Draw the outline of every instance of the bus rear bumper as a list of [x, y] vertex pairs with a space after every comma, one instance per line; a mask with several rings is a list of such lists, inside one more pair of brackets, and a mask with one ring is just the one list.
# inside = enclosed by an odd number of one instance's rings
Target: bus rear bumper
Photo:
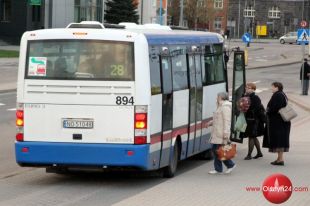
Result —
[[136, 167], [147, 171], [148, 164], [149, 150], [149, 144], [143, 145], [115, 144], [99, 144], [65, 143], [35, 142], [16, 142], [15, 147], [16, 161], [19, 165], [24, 166], [47, 167], [55, 165], [69, 166], [79, 166], [83, 167], [87, 166], [106, 167]]

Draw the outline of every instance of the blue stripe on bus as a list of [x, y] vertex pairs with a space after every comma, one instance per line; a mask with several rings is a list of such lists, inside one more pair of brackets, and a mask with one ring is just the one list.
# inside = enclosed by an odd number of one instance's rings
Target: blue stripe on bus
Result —
[[145, 35], [149, 44], [156, 45], [166, 45], [185, 44], [189, 44], [194, 43], [198, 44], [203, 43], [220, 43], [220, 42], [217, 36], [213, 35], [188, 35], [157, 35], [147, 34]]
[[[30, 164], [46, 166], [46, 165], [59, 164], [65, 165], [98, 166], [116, 166], [137, 167], [143, 169], [148, 169], [149, 151], [149, 144], [143, 145], [115, 144], [97, 144], [75, 143], [61, 143], [39, 142], [16, 142], [15, 144], [16, 162], [22, 164]], [[133, 151], [135, 155], [129, 156], [127, 155], [127, 151]], [[21, 152], [25, 146], [29, 151], [27, 152]]]

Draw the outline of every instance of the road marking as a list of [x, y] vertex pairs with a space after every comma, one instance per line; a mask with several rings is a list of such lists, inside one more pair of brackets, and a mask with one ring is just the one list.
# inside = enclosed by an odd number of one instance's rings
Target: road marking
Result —
[[5, 106], [5, 104], [1, 103], [0, 102], [0, 106]]
[[267, 88], [260, 88], [262, 89], [257, 89], [256, 88], [255, 93], [259, 93], [270, 90]]
[[7, 111], [16, 111], [16, 108], [10, 108], [12, 109], [7, 109]]
[[252, 82], [255, 84], [257, 84], [261, 82], [260, 80], [259, 80], [257, 81]]
[[263, 62], [267, 62], [269, 60], [263, 59], [257, 59], [254, 61]]

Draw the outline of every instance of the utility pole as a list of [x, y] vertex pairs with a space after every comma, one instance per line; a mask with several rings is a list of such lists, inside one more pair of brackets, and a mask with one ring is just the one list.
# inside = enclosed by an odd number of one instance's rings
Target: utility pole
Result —
[[143, 6], [144, 0], [141, 0], [141, 15], [140, 20], [141, 18], [141, 24], [143, 24], [143, 8], [144, 10]]
[[183, 26], [183, 16], [184, 4], [184, 0], [180, 0], [180, 13], [179, 26]]
[[162, 16], [163, 12], [162, 14], [163, 10], [163, 5], [162, 0], [160, 0], [159, 13], [160, 17], [159, 22], [161, 26], [163, 24], [162, 20]]
[[254, 1], [254, 7], [253, 5], [254, 13], [253, 11], [254, 15], [253, 13], [252, 27], [252, 36], [254, 36], [254, 32], [255, 22], [255, 17], [256, 13], [255, 10], [256, 12], [255, 7], [255, 0]]
[[240, 15], [241, 10], [240, 12], [241, 9], [240, 0], [239, 1], [239, 8], [238, 21], [238, 33], [237, 31], [238, 35], [238, 39], [240, 36], [240, 17], [241, 13]]

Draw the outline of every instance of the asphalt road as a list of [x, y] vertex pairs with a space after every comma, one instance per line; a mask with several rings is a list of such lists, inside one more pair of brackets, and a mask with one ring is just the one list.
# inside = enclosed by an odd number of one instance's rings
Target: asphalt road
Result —
[[[92, 172], [76, 173], [68, 175], [47, 174], [43, 168], [21, 168], [15, 163], [14, 150], [15, 126], [15, 104], [16, 92], [0, 94], [0, 180], [0, 205], [43, 205], [47, 206], [58, 205], [111, 205], [117, 203], [123, 204], [128, 201], [130, 205], [155, 205], [154, 192], [160, 193], [155, 198], [164, 206], [166, 196], [160, 195], [164, 188], [171, 188], [171, 190], [180, 191], [174, 195], [189, 199], [196, 196], [191, 194], [191, 188], [182, 186], [193, 186], [193, 191], [200, 187], [202, 191], [208, 190], [209, 201], [213, 201], [224, 191], [234, 191], [234, 195], [226, 194], [224, 195], [233, 198], [244, 198], [244, 201], [265, 201], [261, 197], [235, 190], [247, 186], [261, 184], [260, 175], [270, 174], [275, 169], [271, 167], [265, 168], [273, 159], [274, 155], [267, 154], [257, 164], [253, 161], [247, 164], [242, 160], [246, 153], [246, 144], [239, 146], [239, 155], [236, 160], [238, 167], [234, 174], [234, 179], [229, 180], [232, 184], [225, 184], [225, 178], [221, 180], [208, 176], [207, 171], [212, 168], [212, 163], [195, 159], [187, 160], [181, 163], [176, 177], [168, 180], [162, 178], [156, 173], [132, 173], [128, 172], [114, 173], [102, 173]], [[295, 91], [299, 89], [299, 64], [294, 65], [261, 69], [247, 71], [247, 81], [256, 81], [258, 88], [258, 93], [265, 105], [271, 96], [270, 85], [272, 81], [282, 81], [286, 90]], [[308, 159], [310, 152], [303, 149], [310, 147], [309, 141], [293, 142], [298, 150], [287, 156], [291, 164], [284, 169], [280, 168], [275, 171], [287, 172], [300, 186], [309, 186], [309, 163]], [[299, 115], [294, 122], [299, 124], [298, 131], [309, 131], [309, 113], [297, 108]], [[309, 194], [300, 194], [294, 197], [310, 203]], [[211, 190], [215, 184], [217, 189]], [[167, 205], [173, 203], [166, 200]], [[303, 152], [298, 154], [301, 147]], [[204, 199], [203, 192], [200, 198]], [[149, 196], [151, 201], [147, 201]], [[221, 201], [215, 205], [220, 205]], [[254, 174], [255, 178], [251, 181]], [[193, 202], [197, 201], [196, 197]]]

